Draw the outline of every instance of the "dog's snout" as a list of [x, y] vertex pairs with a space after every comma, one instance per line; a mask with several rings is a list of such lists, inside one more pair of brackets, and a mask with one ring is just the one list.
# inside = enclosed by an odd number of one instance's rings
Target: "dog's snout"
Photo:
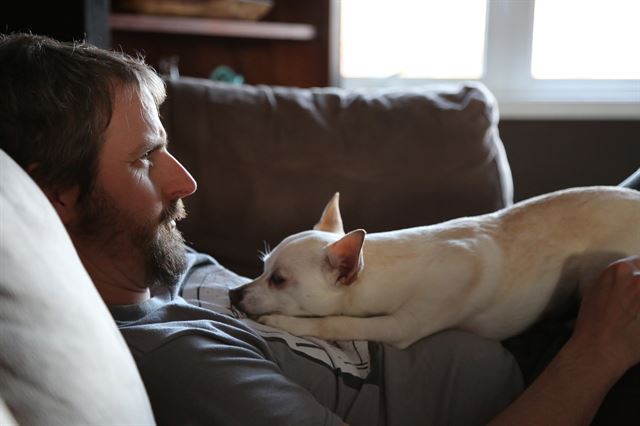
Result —
[[242, 300], [243, 296], [243, 287], [233, 289], [229, 290], [229, 298], [232, 306], [238, 306]]

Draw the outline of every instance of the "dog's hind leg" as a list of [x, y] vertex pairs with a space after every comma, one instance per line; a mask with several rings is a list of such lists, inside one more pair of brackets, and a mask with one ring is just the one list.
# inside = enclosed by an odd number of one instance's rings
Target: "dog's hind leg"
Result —
[[362, 317], [334, 316], [314, 318], [302, 317], [294, 317], [275, 314], [260, 317], [258, 321], [272, 327], [282, 329], [296, 335], [303, 336], [311, 336], [331, 341], [346, 340], [367, 340], [385, 342], [402, 349], [417, 340], [408, 338], [405, 324], [395, 315], [372, 317]]

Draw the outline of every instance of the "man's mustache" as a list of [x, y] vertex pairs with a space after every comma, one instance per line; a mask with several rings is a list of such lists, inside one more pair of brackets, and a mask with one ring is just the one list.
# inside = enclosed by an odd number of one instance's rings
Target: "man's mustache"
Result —
[[162, 210], [160, 217], [160, 223], [167, 224], [173, 220], [173, 221], [177, 222], [187, 217], [187, 213], [181, 198], [173, 201]]

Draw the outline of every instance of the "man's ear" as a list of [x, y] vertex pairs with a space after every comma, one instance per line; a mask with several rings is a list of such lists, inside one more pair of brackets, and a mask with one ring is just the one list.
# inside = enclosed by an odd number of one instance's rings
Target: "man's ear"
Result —
[[76, 221], [78, 216], [77, 205], [80, 189], [78, 185], [76, 185], [64, 190], [53, 189], [50, 185], [46, 185], [37, 178], [34, 172], [38, 167], [35, 163], [27, 166], [27, 171], [50, 201], [64, 225], [66, 226]]
[[318, 223], [314, 227], [313, 229], [323, 231], [335, 233], [344, 234], [343, 224], [339, 208], [339, 194], [337, 191], [326, 206]]
[[334, 268], [338, 270], [338, 279], [337, 283], [343, 285], [348, 285], [355, 281], [359, 273], [364, 266], [364, 263], [362, 250], [366, 233], [363, 229], [358, 229], [347, 234], [337, 241], [331, 244], [327, 248], [327, 254], [330, 265]]
[[78, 199], [80, 191], [78, 184], [66, 190], [57, 190], [53, 191], [43, 190], [55, 209], [64, 225], [67, 226], [76, 222], [78, 218]]

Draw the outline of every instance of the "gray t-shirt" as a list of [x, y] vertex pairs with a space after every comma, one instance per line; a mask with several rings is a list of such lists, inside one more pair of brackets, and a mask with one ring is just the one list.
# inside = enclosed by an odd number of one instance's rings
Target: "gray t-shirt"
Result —
[[[149, 395], [158, 424], [206, 425], [338, 425], [345, 422], [351, 425], [482, 425], [508, 405], [522, 390], [521, 374], [511, 355], [498, 343], [458, 331], [446, 331], [424, 339], [403, 351], [379, 343], [343, 342], [339, 350], [352, 346], [357, 349], [340, 362], [335, 362], [334, 344], [325, 342], [325, 346], [302, 340], [293, 344], [278, 334], [261, 329], [261, 335], [246, 321], [235, 318], [222, 308], [219, 313], [197, 301], [189, 303], [179, 295], [190, 285], [199, 293], [212, 278], [228, 272], [208, 255], [188, 252], [189, 267], [179, 285], [175, 289], [161, 291], [146, 302], [136, 305], [110, 307], [111, 311], [135, 359]], [[315, 356], [304, 348], [324, 354]]]

